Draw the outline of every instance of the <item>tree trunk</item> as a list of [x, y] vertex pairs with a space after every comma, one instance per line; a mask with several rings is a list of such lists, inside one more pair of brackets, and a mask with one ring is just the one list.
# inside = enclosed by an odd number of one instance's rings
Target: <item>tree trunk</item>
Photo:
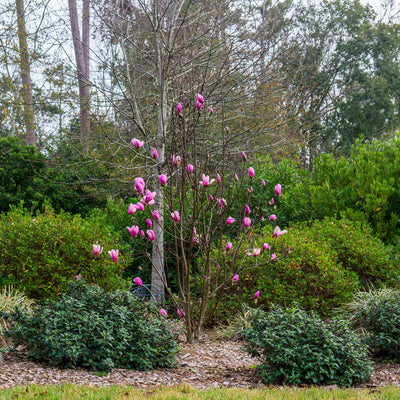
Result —
[[89, 39], [90, 5], [90, 0], [83, 0], [82, 17], [82, 38], [81, 40], [79, 27], [76, 0], [68, 0], [71, 26], [74, 48], [77, 70], [79, 90], [80, 106], [80, 127], [81, 143], [83, 144], [86, 151], [88, 150], [88, 141], [90, 137], [90, 95], [89, 72]]
[[24, 4], [23, 0], [16, 0], [17, 18], [18, 31], [20, 63], [22, 85], [23, 97], [24, 119], [26, 131], [26, 137], [25, 141], [27, 145], [32, 145], [36, 147], [36, 136], [34, 118], [32, 93], [29, 57], [27, 45], [27, 35], [25, 25], [25, 21]]

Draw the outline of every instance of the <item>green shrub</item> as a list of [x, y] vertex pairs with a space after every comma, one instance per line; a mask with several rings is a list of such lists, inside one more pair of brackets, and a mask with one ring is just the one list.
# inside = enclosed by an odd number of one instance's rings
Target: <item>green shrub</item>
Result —
[[368, 344], [373, 352], [377, 355], [391, 358], [400, 359], [400, 291], [392, 289], [371, 289], [370, 291], [357, 293], [353, 301], [343, 307], [344, 314], [343, 316], [351, 322], [354, 328], [361, 329], [364, 333], [363, 338], [364, 342]]
[[[121, 277], [128, 260], [121, 254], [118, 262], [113, 261], [107, 253], [108, 250], [121, 248], [102, 225], [90, 223], [79, 216], [71, 216], [66, 213], [55, 214], [50, 207], [46, 207], [43, 213], [38, 213], [34, 215], [20, 207], [14, 207], [8, 214], [0, 216], [0, 286], [12, 285], [16, 289], [31, 298], [39, 299], [59, 296], [67, 287], [67, 282], [76, 275], [80, 274], [90, 282], [94, 282], [107, 289], [113, 289], [122, 287], [126, 284]], [[104, 249], [103, 254], [95, 256], [93, 252], [93, 246], [97, 241]]]
[[262, 363], [259, 368], [259, 372], [262, 378], [266, 383], [307, 384], [319, 385], [324, 384], [337, 384], [341, 386], [348, 386], [368, 380], [372, 372], [372, 364], [368, 356], [367, 348], [350, 328], [346, 322], [338, 320], [322, 320], [312, 312], [308, 313], [296, 307], [285, 309], [274, 305], [269, 313], [259, 311], [251, 322], [251, 326], [248, 330], [246, 336], [249, 341], [248, 350], [252, 356], [262, 356]]
[[114, 368], [127, 368], [147, 370], [159, 367], [174, 367], [177, 348], [175, 338], [168, 326], [167, 320], [162, 316], [155, 305], [143, 303], [134, 299], [128, 291], [105, 292], [97, 285], [92, 285], [82, 280], [70, 283], [71, 291], [69, 295], [65, 294], [57, 300], [50, 300], [36, 309], [32, 315], [21, 310], [12, 315], [18, 325], [8, 333], [15, 345], [26, 344], [31, 359], [48, 362], [53, 365], [72, 368], [82, 367], [94, 370], [108, 371]]

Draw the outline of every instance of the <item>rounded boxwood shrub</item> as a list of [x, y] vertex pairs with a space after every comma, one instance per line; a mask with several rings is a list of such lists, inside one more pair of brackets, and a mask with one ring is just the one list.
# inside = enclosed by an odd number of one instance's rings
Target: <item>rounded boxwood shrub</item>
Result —
[[31, 313], [20, 310], [11, 315], [17, 324], [8, 333], [15, 345], [26, 344], [30, 358], [66, 368], [74, 368], [81, 367], [93, 370], [108, 371], [114, 368], [127, 368], [145, 370], [161, 367], [171, 367], [175, 365], [178, 348], [175, 338], [168, 325], [166, 318], [161, 315], [159, 310], [154, 304], [146, 304], [134, 299], [128, 291], [105, 292], [97, 285], [92, 285], [82, 280], [70, 283], [71, 293], [62, 295], [58, 300], [50, 300], [39, 306]]
[[[58, 296], [67, 289], [67, 283], [71, 278], [80, 274], [90, 282], [97, 283], [102, 287], [110, 290], [125, 287], [127, 283], [121, 278], [128, 261], [124, 254], [120, 254], [118, 262], [112, 260], [107, 251], [113, 249], [121, 249], [120, 245], [109, 233], [105, 226], [88, 221], [79, 216], [72, 216], [68, 213], [62, 212], [55, 214], [52, 208], [47, 206], [42, 213], [38, 212], [34, 214], [20, 207], [13, 207], [9, 213], [0, 216], [0, 287], [9, 285], [33, 299], [53, 298]], [[99, 255], [93, 255], [93, 244], [97, 243], [104, 247], [103, 253]]]
[[300, 308], [294, 307], [285, 309], [279, 306], [273, 306], [269, 313], [260, 310], [251, 321], [250, 327], [246, 332], [246, 337], [249, 341], [248, 352], [254, 356], [261, 356], [263, 362], [259, 367], [259, 374], [266, 383], [307, 384], [319, 385], [326, 384], [337, 384], [341, 386], [348, 386], [368, 380], [372, 372], [372, 363], [369, 358], [367, 348], [350, 328], [347, 322], [339, 320], [322, 320], [313, 312], [308, 313]]

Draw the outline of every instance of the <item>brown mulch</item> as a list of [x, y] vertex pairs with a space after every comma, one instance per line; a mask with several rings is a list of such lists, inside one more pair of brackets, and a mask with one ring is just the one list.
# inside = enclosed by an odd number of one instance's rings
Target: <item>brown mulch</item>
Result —
[[[82, 370], [61, 369], [30, 361], [26, 353], [21, 351], [3, 353], [3, 359], [0, 363], [0, 388], [31, 384], [45, 384], [55, 385], [63, 383], [69, 383], [94, 386], [126, 385], [142, 388], [149, 388], [187, 383], [191, 386], [199, 388], [222, 387], [264, 387], [257, 375], [255, 365], [259, 364], [259, 360], [250, 357], [242, 348], [244, 344], [239, 342], [225, 341], [218, 341], [210, 334], [203, 335], [199, 344], [193, 345], [181, 343], [181, 351], [178, 358], [178, 366], [173, 369], [162, 369], [145, 372], [121, 369], [116, 369], [105, 376], [99, 376], [88, 371]], [[377, 363], [371, 381], [359, 387], [376, 388], [387, 385], [393, 385], [400, 386], [400, 364], [381, 364]]]

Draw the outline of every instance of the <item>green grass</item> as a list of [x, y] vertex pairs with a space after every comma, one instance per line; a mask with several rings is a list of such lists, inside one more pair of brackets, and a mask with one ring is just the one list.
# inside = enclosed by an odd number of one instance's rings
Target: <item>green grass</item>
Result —
[[106, 388], [95, 388], [84, 386], [78, 386], [67, 384], [57, 386], [40, 386], [32, 385], [0, 390], [0, 400], [34, 399], [59, 400], [75, 400], [82, 399], [105, 400], [120, 400], [124, 399], [145, 400], [218, 400], [222, 399], [237, 400], [293, 400], [318, 400], [355, 399], [359, 400], [370, 399], [391, 399], [396, 400], [400, 398], [400, 388], [388, 387], [372, 392], [367, 389], [341, 389], [307, 388], [303, 389], [295, 388], [241, 389], [230, 388], [197, 390], [186, 386], [145, 390], [134, 389], [130, 387], [114, 386]]

